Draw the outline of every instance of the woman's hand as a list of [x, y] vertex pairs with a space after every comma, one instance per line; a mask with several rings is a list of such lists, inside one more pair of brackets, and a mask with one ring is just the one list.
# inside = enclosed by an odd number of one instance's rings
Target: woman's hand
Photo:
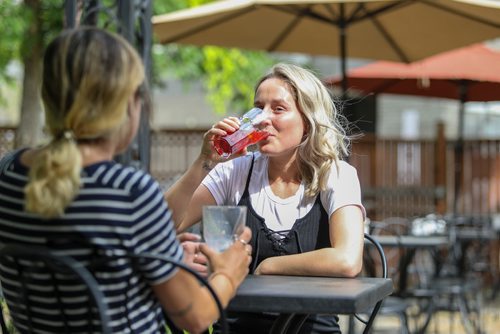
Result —
[[236, 288], [238, 287], [247, 275], [249, 271], [249, 266], [251, 262], [251, 257], [252, 247], [248, 244], [251, 238], [251, 230], [247, 227], [245, 227], [243, 232], [239, 237], [226, 251], [219, 253], [205, 244], [200, 244], [200, 250], [208, 259], [210, 263], [212, 273], [222, 272], [230, 277]]
[[[238, 130], [240, 126], [239, 118], [235, 117], [227, 117], [213, 125], [211, 129], [207, 131], [204, 135], [203, 143], [200, 155], [203, 161], [210, 165], [211, 167], [219, 162], [228, 160], [221, 157], [216, 151], [214, 147], [214, 138], [224, 136], [230, 134]], [[229, 159], [243, 155], [247, 153], [246, 149], [245, 149], [232, 156]]]
[[178, 238], [183, 248], [184, 252], [184, 257], [183, 261], [191, 268], [199, 273], [201, 276], [206, 277], [208, 276], [208, 261], [206, 257], [200, 250], [201, 239], [199, 235], [187, 232], [185, 232], [178, 235]]

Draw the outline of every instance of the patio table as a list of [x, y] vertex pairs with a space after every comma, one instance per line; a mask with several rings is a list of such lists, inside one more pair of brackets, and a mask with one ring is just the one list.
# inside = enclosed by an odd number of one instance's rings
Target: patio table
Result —
[[228, 307], [228, 311], [251, 312], [276, 312], [280, 314], [270, 333], [280, 333], [295, 332], [298, 328], [288, 325], [294, 321], [293, 317], [301, 318], [308, 314], [351, 314], [365, 312], [371, 310], [376, 303], [392, 293], [393, 289], [392, 280], [388, 279], [369, 277], [347, 278], [265, 275], [249, 275], [238, 289], [236, 295]]

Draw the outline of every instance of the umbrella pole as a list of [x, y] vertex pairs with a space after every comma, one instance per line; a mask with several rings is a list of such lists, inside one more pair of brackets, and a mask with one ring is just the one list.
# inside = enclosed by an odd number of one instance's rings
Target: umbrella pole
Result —
[[464, 133], [465, 111], [465, 104], [467, 100], [467, 90], [468, 88], [466, 80], [461, 80], [458, 87], [460, 100], [458, 120], [458, 133], [457, 140], [455, 146], [455, 158], [454, 160], [455, 164], [454, 187], [454, 192], [453, 213], [456, 217], [458, 214], [458, 205], [459, 199], [461, 195], [462, 190], [463, 174], [463, 165], [464, 143]]
[[342, 80], [341, 87], [342, 85], [342, 90], [341, 94], [343, 99], [346, 98], [347, 90], [348, 86], [346, 70], [347, 54], [346, 45], [347, 41], [346, 40], [346, 32], [345, 11], [345, 7], [343, 3], [341, 3], [339, 9], [340, 15], [339, 26], [340, 56], [340, 60]]

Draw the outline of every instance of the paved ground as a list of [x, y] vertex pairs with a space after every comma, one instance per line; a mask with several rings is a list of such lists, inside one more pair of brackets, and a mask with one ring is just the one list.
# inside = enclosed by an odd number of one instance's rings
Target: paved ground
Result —
[[[461, 322], [458, 312], [439, 312], [434, 315], [426, 332], [428, 334], [468, 334]], [[500, 295], [494, 300], [484, 300], [482, 311], [482, 334], [500, 334]], [[398, 318], [391, 316], [378, 316], [375, 322], [373, 334], [389, 334], [400, 333], [400, 324]], [[343, 333], [348, 333], [347, 328], [348, 318], [342, 315], [341, 320], [341, 325]], [[410, 332], [414, 333], [416, 319], [410, 317]], [[362, 333], [363, 326], [357, 322], [355, 334]], [[414, 308], [409, 311], [412, 313], [416, 311]], [[450, 317], [452, 322], [450, 327]]]

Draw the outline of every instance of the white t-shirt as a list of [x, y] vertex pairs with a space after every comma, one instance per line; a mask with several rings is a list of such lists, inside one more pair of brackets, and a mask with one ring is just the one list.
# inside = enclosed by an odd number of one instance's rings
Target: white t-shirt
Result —
[[[268, 171], [268, 157], [258, 152], [254, 153], [254, 164], [249, 187], [250, 202], [256, 213], [265, 219], [267, 227], [274, 231], [290, 230], [296, 220], [306, 215], [313, 206], [315, 198], [305, 196], [303, 182], [295, 194], [287, 198], [280, 198], [273, 193], [269, 184]], [[248, 155], [219, 164], [208, 174], [202, 182], [214, 197], [217, 205], [237, 205], [243, 195], [252, 158], [252, 152]], [[341, 160], [338, 165], [339, 169], [337, 174], [337, 166], [333, 163], [330, 173], [327, 190], [320, 192], [321, 202], [329, 217], [339, 208], [348, 205], [356, 205], [360, 207], [365, 217], [365, 210], [361, 203], [361, 195], [359, 181], [355, 168]]]

